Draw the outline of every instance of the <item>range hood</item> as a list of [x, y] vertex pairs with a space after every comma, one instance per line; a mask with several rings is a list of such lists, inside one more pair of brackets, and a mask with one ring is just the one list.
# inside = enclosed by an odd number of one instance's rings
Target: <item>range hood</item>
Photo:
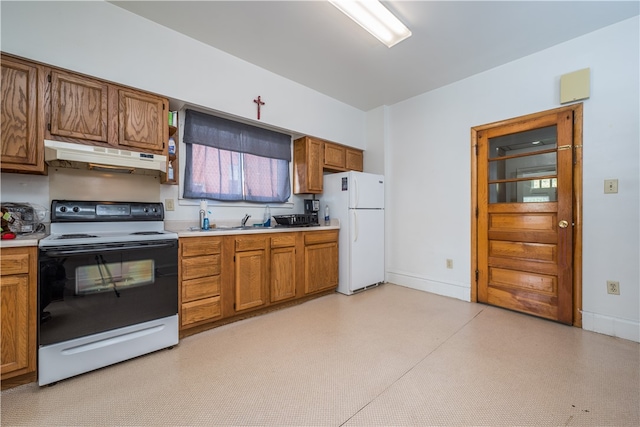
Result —
[[159, 172], [166, 173], [166, 156], [161, 155], [137, 152], [108, 147], [100, 147], [50, 140], [45, 140], [45, 161], [49, 166], [79, 169], [90, 169], [104, 172], [119, 173], [148, 174], [155, 175]]

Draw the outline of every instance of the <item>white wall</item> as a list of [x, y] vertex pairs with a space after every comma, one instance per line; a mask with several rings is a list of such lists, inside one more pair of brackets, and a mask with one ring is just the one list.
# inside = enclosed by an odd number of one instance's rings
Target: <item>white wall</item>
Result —
[[[389, 108], [387, 152], [387, 181], [388, 243], [392, 249], [387, 259], [388, 279], [393, 282], [466, 300], [470, 299], [470, 127], [559, 107], [559, 78], [563, 74], [587, 67], [591, 68], [591, 98], [584, 101], [583, 303], [583, 328], [640, 342], [639, 199], [639, 115], [639, 18], [635, 17], [522, 59], [394, 105]], [[619, 178], [619, 194], [603, 194], [603, 179]], [[605, 283], [607, 279], [620, 281], [621, 296], [607, 295]], [[446, 258], [454, 260], [454, 269], [446, 269]]]
[[[255, 122], [256, 106], [253, 101], [259, 94], [266, 103], [262, 110], [261, 124], [293, 133], [310, 135], [365, 149], [365, 113], [357, 109], [154, 23], [103, 1], [46, 2], [1, 2], [1, 51], [164, 95], [175, 101], [172, 105], [189, 104]], [[215, 211], [212, 219], [240, 219], [246, 211], [255, 218], [262, 218], [262, 207], [245, 206], [233, 207], [226, 206]], [[151, 185], [144, 195], [159, 200], [179, 197], [177, 186]], [[198, 206], [182, 202], [175, 212], [167, 212], [168, 220], [197, 219]], [[3, 175], [2, 194], [10, 196], [19, 191], [20, 178]], [[301, 198], [294, 197], [295, 204], [281, 207], [289, 213], [299, 207]], [[73, 197], [84, 199], [91, 197], [76, 187]], [[46, 178], [40, 178], [40, 187], [56, 185]], [[134, 188], [138, 181], [131, 181]], [[280, 213], [277, 207], [272, 213]]]

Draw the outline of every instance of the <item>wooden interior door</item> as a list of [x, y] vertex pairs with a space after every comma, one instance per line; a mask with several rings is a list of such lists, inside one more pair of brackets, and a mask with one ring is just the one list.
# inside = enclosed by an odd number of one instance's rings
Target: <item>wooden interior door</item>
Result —
[[475, 254], [477, 301], [569, 324], [574, 323], [574, 226], [576, 221], [574, 214], [574, 149], [576, 137], [573, 108], [562, 108], [548, 112], [475, 128], [476, 173]]

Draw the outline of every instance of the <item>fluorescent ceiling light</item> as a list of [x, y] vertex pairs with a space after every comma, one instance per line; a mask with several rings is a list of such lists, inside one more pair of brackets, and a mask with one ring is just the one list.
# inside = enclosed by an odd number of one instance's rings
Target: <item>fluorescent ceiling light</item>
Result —
[[390, 48], [396, 44], [409, 37], [412, 33], [404, 24], [377, 0], [365, 0], [361, 1], [349, 0], [327, 0], [333, 5], [348, 16], [375, 37]]

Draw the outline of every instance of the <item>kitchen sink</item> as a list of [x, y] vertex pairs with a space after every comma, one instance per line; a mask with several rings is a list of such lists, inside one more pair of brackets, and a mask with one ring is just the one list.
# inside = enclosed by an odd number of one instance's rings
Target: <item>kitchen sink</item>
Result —
[[202, 229], [197, 227], [191, 227], [190, 226], [189, 231], [195, 231], [210, 232], [221, 231], [244, 230], [251, 230], [262, 229], [262, 227], [250, 226], [216, 226], [215, 228], [211, 228], [207, 230]]

